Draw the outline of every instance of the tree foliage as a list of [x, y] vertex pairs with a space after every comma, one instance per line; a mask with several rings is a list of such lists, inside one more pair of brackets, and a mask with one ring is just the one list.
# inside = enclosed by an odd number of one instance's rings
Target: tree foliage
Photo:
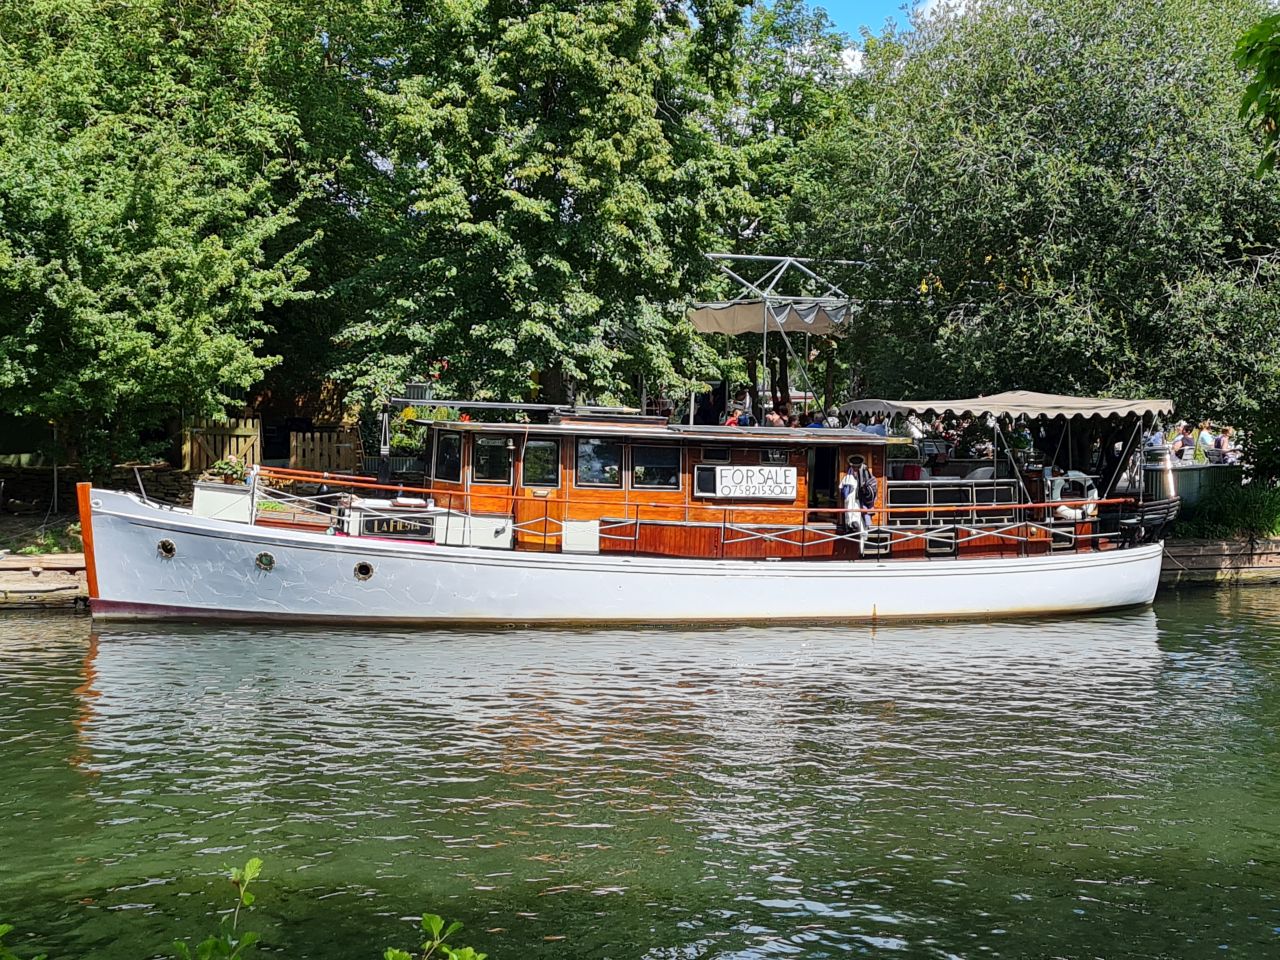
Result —
[[82, 447], [110, 452], [134, 444], [142, 429], [179, 410], [208, 413], [258, 380], [273, 360], [261, 351], [264, 307], [299, 297], [305, 277], [306, 231], [281, 244], [309, 190], [291, 155], [299, 136], [295, 113], [281, 106], [267, 82], [279, 57], [293, 55], [276, 44], [271, 11], [260, 4], [222, 7], [151, 0], [129, 4], [103, 4], [85, 0], [34, 0], [0, 6], [0, 64], [5, 106], [0, 111], [0, 405], [60, 420]]
[[1175, 0], [1157, 5], [1129, 0], [974, 0], [961, 10], [945, 7], [868, 43], [864, 68], [839, 122], [813, 139], [796, 219], [805, 224], [807, 248], [869, 263], [846, 278], [866, 302], [848, 350], [876, 395], [969, 395], [1011, 388], [1173, 396], [1185, 415], [1211, 415], [1241, 424], [1259, 424], [1273, 414], [1280, 395], [1280, 366], [1273, 348], [1277, 302], [1274, 259], [1280, 226], [1280, 193], [1273, 178], [1255, 178], [1258, 144], [1238, 120], [1241, 82], [1231, 57], [1237, 36], [1264, 8], [1251, 0]]
[[[732, 253], [774, 255], [802, 252], [802, 224], [794, 215], [794, 189], [810, 162], [805, 153], [807, 140], [830, 128], [839, 115], [845, 89], [853, 79], [850, 38], [837, 29], [823, 9], [810, 7], [802, 0], [779, 0], [754, 6], [744, 28], [732, 95], [720, 98], [717, 139], [730, 146], [745, 168], [743, 202], [735, 206], [736, 217], [724, 224], [723, 249]], [[736, 382], [756, 383], [761, 342], [755, 336], [731, 339], [726, 353], [734, 361], [727, 372]], [[780, 335], [769, 335], [769, 381], [779, 399], [789, 398], [792, 373], [786, 344]], [[826, 340], [817, 345], [825, 361], [825, 371], [833, 375], [834, 345]], [[810, 371], [820, 391], [827, 380]], [[722, 297], [731, 291], [722, 284], [714, 292]], [[782, 292], [801, 293], [794, 285]]]
[[341, 338], [349, 352], [343, 374], [370, 393], [445, 368], [444, 387], [476, 396], [516, 400], [540, 389], [545, 397], [562, 400], [571, 393], [605, 400], [632, 393], [641, 374], [655, 386], [683, 384], [707, 364], [682, 321], [679, 301], [705, 268], [699, 255], [726, 216], [725, 190], [735, 178], [733, 158], [718, 149], [703, 120], [710, 98], [707, 83], [696, 83], [691, 60], [701, 48], [681, 6], [640, 0], [540, 2], [423, 2], [404, 36], [401, 57], [378, 100], [380, 166], [386, 171], [378, 257], [363, 281], [376, 290], [376, 306], [344, 330]]
[[969, 0], [862, 37], [858, 71], [852, 42], [800, 0], [250, 0], [219, 4], [155, 0], [0, 0], [0, 408], [58, 420], [86, 454], [129, 456], [148, 427], [183, 414], [211, 413], [264, 387], [294, 392], [328, 377], [369, 398], [404, 380], [439, 374], [442, 392], [488, 398], [636, 400], [641, 386], [678, 392], [723, 373], [753, 380], [755, 341], [725, 346], [696, 336], [682, 316], [688, 301], [718, 292], [701, 252], [797, 253], [862, 263], [836, 278], [864, 304], [852, 338], [817, 350], [848, 387], [891, 395], [988, 392], [1008, 387], [1171, 395], [1186, 414], [1222, 416], [1260, 437], [1280, 406], [1280, 373], [1274, 349], [1280, 190], [1258, 161], [1276, 146], [1275, 54], [1280, 23], [1261, 0]]
[[1250, 121], [1260, 134], [1266, 146], [1259, 168], [1265, 171], [1274, 167], [1280, 142], [1280, 27], [1280, 14], [1274, 14], [1263, 19], [1247, 31], [1237, 44], [1235, 58], [1237, 65], [1243, 70], [1253, 75], [1242, 96], [1241, 117]]

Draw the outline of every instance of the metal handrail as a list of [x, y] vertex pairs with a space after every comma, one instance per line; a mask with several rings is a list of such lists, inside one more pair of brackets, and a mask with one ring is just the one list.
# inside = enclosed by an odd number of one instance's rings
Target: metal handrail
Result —
[[[898, 508], [874, 507], [864, 511], [880, 519], [864, 531], [832, 532], [833, 519], [846, 511], [840, 507], [811, 508], [728, 505], [708, 505], [701, 508], [711, 515], [706, 521], [677, 521], [654, 519], [647, 522], [720, 527], [718, 553], [723, 556], [726, 547], [758, 540], [798, 549], [802, 558], [811, 547], [840, 541], [864, 544], [873, 533], [882, 548], [952, 536], [957, 552], [962, 545], [988, 537], [1022, 545], [1049, 540], [1065, 541], [1072, 549], [1110, 539], [1124, 546], [1125, 538], [1098, 528], [1097, 515], [1079, 520], [1063, 519], [1057, 523], [1037, 517], [1037, 511], [1046, 512], [1061, 507], [1136, 503], [1132, 498], [1114, 498], [1026, 503], [942, 505], [932, 509], [919, 505]], [[513, 532], [542, 539], [544, 550], [551, 540], [564, 538], [564, 519], [550, 516], [549, 503], [576, 504], [590, 503], [622, 509], [624, 516], [600, 516], [602, 539], [631, 543], [633, 553], [639, 547], [642, 507], [679, 510], [679, 504], [625, 503], [588, 497], [583, 500], [502, 494], [506, 501], [542, 503], [542, 515], [513, 524]], [[446, 517], [471, 513], [455, 509], [454, 498], [470, 501], [470, 492], [393, 485], [305, 471], [261, 469], [257, 479], [290, 482], [324, 482], [352, 488], [396, 494], [429, 494], [433, 497], [430, 507], [378, 508], [361, 505], [362, 514], [402, 519], [444, 513]], [[276, 502], [318, 514], [323, 510], [325, 520], [348, 504], [333, 504], [334, 493], [311, 496], [296, 494], [255, 483], [255, 519], [261, 518], [258, 502]], [[954, 513], [1016, 512], [1016, 519], [1004, 519], [984, 527], [978, 517], [932, 525], [922, 513]], [[915, 527], [888, 525], [890, 513], [913, 513], [922, 521]], [[766, 520], [736, 518], [733, 514], [746, 512], [754, 516], [786, 514], [791, 522], [771, 523]], [[810, 523], [814, 514], [825, 515], [824, 523]], [[1077, 524], [1089, 524], [1093, 529], [1078, 533]], [[629, 536], [622, 530], [635, 525]]]
[[[635, 502], [623, 505], [616, 501], [585, 497], [537, 497], [486, 490], [483, 495], [520, 503], [643, 507], [672, 510], [690, 509], [727, 512], [738, 510], [772, 513], [836, 514], [844, 512], [845, 508], [837, 506], [811, 508], [794, 506], [720, 505], [713, 503], [687, 504], [683, 503]], [[861, 509], [878, 514], [954, 513], [958, 510], [969, 512], [992, 512], [1052, 508], [1137, 504], [1133, 497], [1110, 497], [1016, 503], [983, 504], [921, 505], [901, 507], [875, 506]], [[287, 481], [335, 483], [355, 489], [379, 490], [396, 493], [426, 494], [435, 498], [464, 498], [469, 501], [474, 495], [474, 491], [387, 484], [327, 474], [289, 471], [290, 476], [282, 476], [280, 468], [261, 468], [259, 476], [266, 479], [274, 478]]]

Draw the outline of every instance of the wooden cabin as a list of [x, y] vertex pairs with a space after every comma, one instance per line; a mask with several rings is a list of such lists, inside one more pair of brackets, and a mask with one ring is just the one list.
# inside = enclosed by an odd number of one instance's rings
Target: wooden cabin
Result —
[[[1055, 524], [1043, 508], [1026, 510], [1025, 491], [1014, 479], [889, 481], [888, 447], [898, 441], [853, 429], [740, 428], [671, 424], [661, 417], [564, 413], [537, 424], [422, 421], [428, 429], [428, 464], [424, 485], [436, 504], [454, 515], [511, 524], [510, 540], [501, 545], [518, 550], [611, 553], [698, 558], [856, 559], [862, 556], [905, 558], [1024, 555], [1063, 548], [1100, 548], [1095, 518], [1067, 524], [1073, 534], [1054, 541]], [[880, 492], [866, 539], [842, 535], [838, 487], [849, 456], [860, 455], [878, 479]]]

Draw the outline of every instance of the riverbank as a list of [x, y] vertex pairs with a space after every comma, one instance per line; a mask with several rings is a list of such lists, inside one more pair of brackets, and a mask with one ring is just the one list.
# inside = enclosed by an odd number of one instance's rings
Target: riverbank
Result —
[[75, 513], [47, 515], [41, 511], [37, 513], [21, 514], [0, 513], [0, 555], [6, 553], [14, 555], [36, 555], [66, 553], [78, 553], [82, 548], [78, 517]]
[[1213, 584], [1264, 584], [1280, 582], [1280, 538], [1240, 538], [1217, 540], [1187, 538], [1167, 541], [1160, 580], [1162, 587]]
[[74, 515], [22, 515], [0, 514], [0, 572], [0, 608], [73, 608], [87, 603], [87, 583], [78, 520]]

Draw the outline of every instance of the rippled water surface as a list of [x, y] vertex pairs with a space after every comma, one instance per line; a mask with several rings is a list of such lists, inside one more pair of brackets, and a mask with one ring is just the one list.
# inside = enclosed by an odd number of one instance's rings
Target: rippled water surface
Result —
[[495, 958], [1024, 957], [1280, 957], [1280, 598], [1266, 588], [1168, 599], [1152, 611], [1055, 622], [776, 629], [448, 633], [182, 627], [92, 629], [83, 616], [0, 618], [0, 919], [20, 925], [19, 952], [47, 950], [53, 958], [167, 956], [171, 939], [211, 931], [230, 891], [221, 868], [259, 854], [267, 863], [250, 927], [263, 931], [266, 954], [376, 960], [388, 944], [413, 944], [412, 917], [428, 909], [465, 921], [465, 940]]

